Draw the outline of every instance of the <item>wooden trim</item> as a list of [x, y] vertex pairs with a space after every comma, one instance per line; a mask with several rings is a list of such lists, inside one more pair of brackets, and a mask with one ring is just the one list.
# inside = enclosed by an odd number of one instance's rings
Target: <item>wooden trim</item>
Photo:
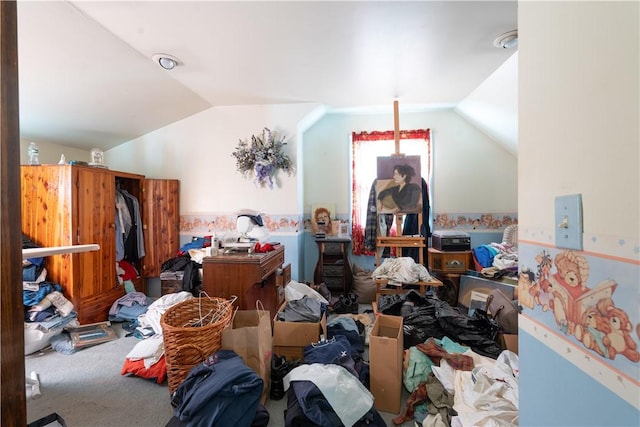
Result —
[[21, 229], [19, 154], [20, 150], [18, 79], [17, 8], [16, 1], [0, 1], [0, 8], [0, 406], [0, 424], [4, 427], [24, 427], [26, 423], [26, 398], [24, 330], [22, 288], [15, 285], [22, 282]]

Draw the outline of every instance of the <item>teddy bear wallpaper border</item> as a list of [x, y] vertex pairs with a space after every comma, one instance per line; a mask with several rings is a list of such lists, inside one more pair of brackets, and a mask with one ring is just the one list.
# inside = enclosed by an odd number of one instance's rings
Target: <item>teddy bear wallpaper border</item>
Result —
[[554, 349], [568, 359], [577, 355], [583, 361], [599, 361], [581, 367], [597, 381], [611, 384], [625, 382], [638, 383], [637, 373], [640, 366], [640, 352], [637, 347], [640, 340], [640, 319], [637, 303], [640, 299], [640, 291], [637, 281], [640, 271], [638, 264], [632, 260], [618, 259], [586, 252], [559, 249], [550, 245], [530, 244], [521, 241], [519, 245], [519, 258], [520, 268], [518, 286], [519, 303], [523, 308], [522, 314], [534, 325], [531, 332], [545, 338], [550, 333], [554, 335], [553, 345], [563, 347]]

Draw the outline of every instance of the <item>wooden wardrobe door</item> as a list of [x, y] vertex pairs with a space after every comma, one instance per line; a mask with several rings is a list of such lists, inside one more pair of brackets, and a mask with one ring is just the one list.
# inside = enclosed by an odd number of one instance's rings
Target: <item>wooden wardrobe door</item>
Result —
[[76, 244], [84, 244], [99, 243], [100, 247], [99, 251], [77, 254], [81, 268], [79, 268], [79, 281], [80, 298], [87, 298], [115, 288], [117, 284], [115, 260], [115, 210], [114, 206], [115, 194], [115, 182], [112, 174], [105, 170], [78, 168], [77, 214], [77, 227], [78, 231]]
[[143, 216], [145, 247], [144, 268], [141, 274], [145, 277], [159, 277], [162, 263], [176, 256], [179, 249], [179, 181], [171, 179], [150, 179], [146, 178], [145, 183], [143, 202]]

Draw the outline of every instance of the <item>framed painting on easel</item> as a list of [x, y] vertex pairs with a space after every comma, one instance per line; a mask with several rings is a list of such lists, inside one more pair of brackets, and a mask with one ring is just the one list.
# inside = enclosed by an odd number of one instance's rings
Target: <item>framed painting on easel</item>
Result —
[[391, 213], [389, 214], [402, 213], [417, 213], [422, 211], [422, 192], [421, 177], [420, 156], [399, 156], [377, 157], [377, 164], [376, 198], [378, 214]]

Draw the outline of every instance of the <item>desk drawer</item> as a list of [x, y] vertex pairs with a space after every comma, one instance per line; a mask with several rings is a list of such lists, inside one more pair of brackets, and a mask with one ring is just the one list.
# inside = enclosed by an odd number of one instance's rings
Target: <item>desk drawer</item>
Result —
[[281, 252], [273, 258], [267, 261], [265, 264], [261, 265], [261, 273], [263, 278], [270, 275], [276, 271], [277, 269], [281, 267], [284, 262], [284, 252]]
[[443, 252], [438, 254], [429, 253], [429, 264], [431, 264], [431, 269], [435, 271], [454, 273], [463, 273], [471, 268], [469, 254], [462, 252], [453, 252], [449, 253]]

